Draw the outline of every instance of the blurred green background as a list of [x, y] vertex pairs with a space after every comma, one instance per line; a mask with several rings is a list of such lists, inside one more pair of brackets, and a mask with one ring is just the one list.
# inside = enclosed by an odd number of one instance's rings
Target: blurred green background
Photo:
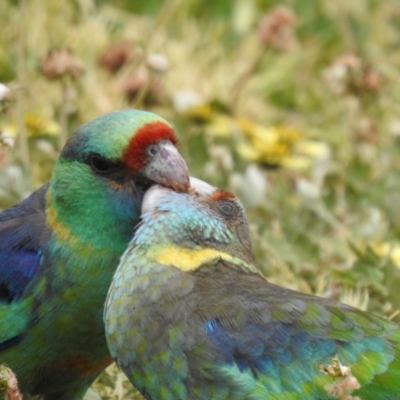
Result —
[[[0, 4], [0, 84], [0, 114], [0, 210], [12, 206], [50, 178], [52, 167], [65, 140], [81, 124], [101, 114], [117, 109], [132, 107], [154, 111], [169, 120], [178, 131], [180, 150], [188, 162], [192, 174], [236, 193], [246, 206], [256, 255], [260, 266], [269, 280], [280, 285], [346, 302], [399, 321], [400, 299], [400, 101], [400, 3], [396, 0], [279, 1], [273, 0], [184, 0], [110, 1], [74, 0], [61, 2], [38, 0], [2, 0]], [[122, 399], [138, 396], [115, 367], [110, 367], [96, 383], [87, 398]]]

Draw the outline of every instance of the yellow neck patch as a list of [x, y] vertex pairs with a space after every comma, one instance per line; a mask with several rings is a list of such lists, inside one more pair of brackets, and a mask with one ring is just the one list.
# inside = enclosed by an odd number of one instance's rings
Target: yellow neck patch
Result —
[[234, 258], [227, 253], [210, 248], [198, 249], [189, 249], [181, 247], [171, 246], [167, 246], [155, 255], [156, 262], [163, 265], [171, 265], [183, 271], [193, 271], [200, 267], [200, 266], [218, 258], [228, 261], [233, 262]]
[[51, 190], [49, 189], [46, 194], [46, 212], [47, 216], [46, 220], [47, 224], [54, 232], [57, 238], [61, 241], [65, 242], [70, 241], [74, 239], [72, 232], [67, 228], [63, 226], [57, 217], [56, 212], [52, 206], [51, 195]]
[[51, 197], [51, 193], [50, 188], [46, 194], [46, 222], [48, 227], [52, 229], [56, 236], [58, 241], [66, 243], [71, 247], [80, 249], [82, 251], [82, 255], [88, 255], [95, 250], [93, 248], [90, 244], [83, 245], [79, 240], [77, 236], [73, 234], [73, 232], [62, 224], [57, 217], [57, 214], [55, 210], [52, 206]]

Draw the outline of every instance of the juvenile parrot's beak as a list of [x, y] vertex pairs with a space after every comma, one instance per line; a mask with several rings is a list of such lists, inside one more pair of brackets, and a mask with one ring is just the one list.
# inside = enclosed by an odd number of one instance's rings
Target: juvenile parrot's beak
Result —
[[151, 161], [144, 167], [143, 172], [146, 177], [154, 182], [163, 186], [168, 187], [180, 192], [187, 192], [190, 187], [189, 171], [186, 163], [174, 145], [168, 142], [160, 144], [160, 145]]
[[[164, 196], [168, 193], [172, 191], [170, 188], [156, 184], [149, 188], [146, 192], [143, 199], [142, 206], [142, 214], [152, 208], [156, 206], [160, 198]], [[191, 189], [190, 187], [189, 193], [192, 195], [204, 196], [208, 196], [212, 194], [218, 190], [216, 187], [212, 186], [206, 182], [194, 177], [190, 177]]]

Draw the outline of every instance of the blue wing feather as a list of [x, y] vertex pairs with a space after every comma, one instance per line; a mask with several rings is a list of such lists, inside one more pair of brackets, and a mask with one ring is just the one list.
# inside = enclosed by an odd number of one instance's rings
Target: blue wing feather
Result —
[[29, 283], [35, 275], [40, 265], [42, 256], [41, 246], [41, 242], [47, 229], [45, 222], [45, 194], [49, 185], [45, 185], [36, 191], [29, 197], [17, 205], [1, 213], [0, 214], [0, 301], [5, 302], [10, 302], [21, 296]]
[[[247, 308], [246, 318], [239, 318], [233, 322], [225, 317], [206, 320], [203, 326], [204, 331], [213, 344], [213, 353], [216, 357], [215, 364], [220, 372], [234, 365], [241, 375], [247, 375], [269, 395], [294, 395], [293, 399], [298, 399], [297, 395], [307, 392], [310, 399], [332, 399], [326, 390], [326, 384], [334, 380], [320, 371], [319, 364], [329, 364], [336, 355], [343, 364], [351, 367], [363, 390], [374, 389], [376, 385], [381, 387], [382, 399], [398, 399], [397, 395], [398, 385], [393, 383], [383, 385], [379, 382], [381, 374], [388, 370], [398, 351], [400, 344], [395, 336], [396, 326], [387, 321], [372, 317], [367, 321], [366, 314], [342, 305], [336, 305], [343, 308], [342, 312], [344, 320], [350, 320], [355, 317], [365, 316], [365, 326], [353, 322], [354, 338], [350, 335], [348, 340], [344, 339], [341, 330], [336, 331], [327, 315], [310, 332], [304, 329], [301, 318], [297, 320], [291, 319], [291, 323], [254, 317], [251, 308]], [[315, 301], [315, 297], [299, 294], [304, 300]], [[284, 289], [280, 289], [285, 303], [289, 301]], [[331, 307], [328, 300], [321, 301], [327, 308]], [[274, 299], [274, 306], [279, 307], [278, 301]], [[368, 333], [374, 327], [375, 333]], [[270, 305], [266, 301], [265, 310]], [[272, 291], [274, 285], [268, 284]], [[283, 316], [283, 321], [288, 316]], [[392, 379], [392, 374], [387, 379]], [[343, 313], [346, 308], [347, 314]]]
[[[30, 197], [13, 207], [0, 213], [0, 317], [5, 319], [15, 312], [15, 306], [21, 305], [23, 308], [23, 299], [29, 284], [34, 278], [38, 271], [42, 261], [43, 244], [51, 231], [46, 227], [45, 208], [45, 194], [49, 185], [45, 185], [33, 193]], [[8, 326], [0, 326], [0, 351], [4, 350], [15, 345], [23, 339], [23, 322], [12, 329]]]
[[291, 362], [293, 356], [297, 358], [300, 355], [303, 360], [314, 361], [327, 359], [325, 360], [330, 361], [328, 357], [334, 355], [337, 350], [335, 341], [330, 339], [317, 339], [310, 334], [292, 326], [273, 322], [263, 325], [249, 324], [242, 328], [240, 332], [229, 332], [218, 320], [208, 321], [205, 325], [205, 330], [213, 342], [222, 352], [224, 356], [224, 362], [231, 363], [236, 363], [240, 371], [249, 370], [258, 371], [262, 373], [271, 373], [270, 368], [287, 365]]
[[[35, 274], [40, 264], [40, 253], [34, 250], [30, 251], [20, 250], [16, 252], [0, 253], [0, 301], [4, 301], [9, 302], [16, 298], [20, 297]], [[13, 266], [13, 268], [7, 268], [7, 266]]]

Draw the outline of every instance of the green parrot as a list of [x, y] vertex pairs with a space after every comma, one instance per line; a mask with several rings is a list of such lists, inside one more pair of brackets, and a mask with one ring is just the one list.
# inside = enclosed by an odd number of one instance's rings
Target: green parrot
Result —
[[148, 190], [143, 201], [141, 223], [123, 256], [113, 278], [106, 302], [104, 317], [107, 341], [113, 357], [132, 383], [147, 400], [260, 400], [264, 399], [283, 400], [389, 400], [400, 399], [400, 330], [397, 324], [344, 304], [283, 288], [269, 283], [261, 274], [255, 262], [244, 210], [236, 196], [193, 180], [189, 193], [179, 193], [157, 186]]
[[25, 400], [30, 395], [38, 395], [47, 400], [70, 400], [81, 399], [89, 386], [102, 370], [112, 362], [106, 343], [102, 316], [105, 298], [120, 257], [133, 235], [139, 219], [143, 194], [154, 182], [179, 190], [187, 190], [189, 186], [188, 168], [175, 146], [177, 141], [174, 131], [166, 121], [154, 114], [135, 110], [125, 110], [104, 115], [82, 126], [68, 141], [55, 165], [50, 182], [35, 192], [27, 199], [0, 214], [0, 364], [5, 364], [15, 372]]

